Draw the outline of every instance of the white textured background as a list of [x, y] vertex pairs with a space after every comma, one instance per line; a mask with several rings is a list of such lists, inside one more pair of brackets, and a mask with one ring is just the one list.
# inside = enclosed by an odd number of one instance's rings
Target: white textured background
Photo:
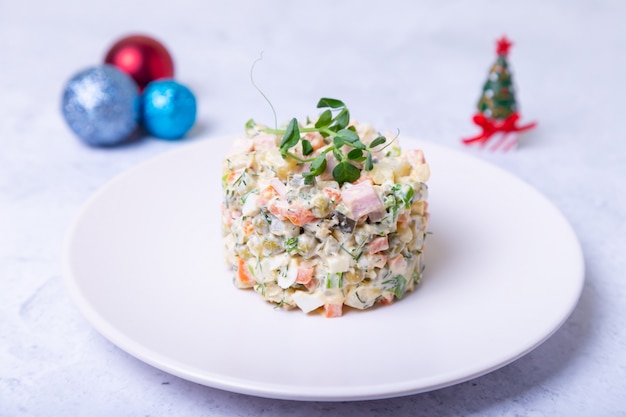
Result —
[[[0, 0], [0, 416], [329, 416], [462, 416], [626, 416], [626, 255], [626, 82], [626, 3], [618, 1], [370, 1], [206, 1], [58, 0], [53, 2]], [[112, 177], [157, 154], [212, 135], [239, 133], [247, 119], [272, 120], [268, 107], [249, 83], [249, 66], [264, 50], [264, 60], [257, 68], [256, 79], [273, 101], [281, 119], [310, 114], [319, 96], [333, 96], [347, 101], [352, 113], [382, 129], [401, 128], [402, 133], [460, 149], [459, 139], [477, 132], [469, 119], [494, 56], [494, 40], [505, 32], [514, 42], [510, 62], [524, 121], [539, 120], [540, 127], [522, 137], [522, 147], [507, 154], [465, 149], [469, 153], [490, 161], [521, 177], [547, 196], [565, 214], [581, 240], [587, 264], [586, 283], [579, 305], [564, 326], [539, 348], [510, 365], [473, 381], [429, 393], [396, 399], [348, 403], [305, 403], [255, 398], [212, 389], [170, 376], [129, 356], [97, 334], [74, 307], [65, 290], [60, 273], [61, 242], [83, 201]], [[199, 101], [199, 121], [186, 142], [174, 143], [150, 138], [130, 146], [104, 150], [85, 147], [66, 127], [58, 109], [64, 83], [79, 70], [100, 63], [111, 42], [135, 31], [155, 36], [168, 47], [176, 63], [176, 78], [194, 91]]]

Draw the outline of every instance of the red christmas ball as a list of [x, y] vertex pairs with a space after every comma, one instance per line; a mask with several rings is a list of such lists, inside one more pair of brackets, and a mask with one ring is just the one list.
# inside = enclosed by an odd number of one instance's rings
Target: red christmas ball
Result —
[[163, 45], [155, 39], [144, 35], [132, 35], [120, 39], [113, 44], [105, 56], [105, 63], [110, 64], [115, 66], [132, 77], [138, 85], [140, 90], [143, 90], [146, 85], [152, 81], [164, 78], [172, 78], [174, 74], [174, 65], [171, 55]]

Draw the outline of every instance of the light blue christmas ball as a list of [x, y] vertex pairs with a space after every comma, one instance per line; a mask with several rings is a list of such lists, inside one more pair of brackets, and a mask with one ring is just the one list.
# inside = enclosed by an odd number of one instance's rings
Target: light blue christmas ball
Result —
[[178, 139], [183, 137], [191, 128], [194, 124], [196, 119], [196, 100], [192, 92], [188, 88], [173, 80], [157, 80], [148, 84], [143, 93], [142, 98], [142, 123], [145, 129], [153, 136], [164, 139]]
[[67, 123], [73, 132], [86, 143], [95, 146], [107, 146], [119, 144], [129, 138], [136, 129], [139, 121], [139, 108], [140, 100], [138, 87], [132, 78], [115, 67], [107, 64], [90, 68], [77, 74], [69, 80], [63, 92], [62, 101], [62, 113]]

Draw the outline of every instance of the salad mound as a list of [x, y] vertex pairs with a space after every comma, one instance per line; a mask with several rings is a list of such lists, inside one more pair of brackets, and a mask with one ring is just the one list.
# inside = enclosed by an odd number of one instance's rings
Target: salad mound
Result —
[[227, 263], [232, 267], [235, 287], [251, 288], [268, 301], [285, 308], [298, 308], [305, 312], [322, 311], [328, 317], [341, 317], [344, 305], [363, 310], [380, 303], [387, 304], [402, 298], [420, 282], [424, 268], [422, 255], [428, 220], [427, 185], [430, 172], [422, 150], [401, 150], [397, 136], [382, 135], [369, 125], [352, 120], [345, 104], [339, 100], [323, 98], [317, 105], [323, 110], [317, 119], [300, 123], [295, 118], [282, 128], [271, 128], [249, 120], [244, 137], [236, 139], [223, 164], [223, 192], [222, 221]]

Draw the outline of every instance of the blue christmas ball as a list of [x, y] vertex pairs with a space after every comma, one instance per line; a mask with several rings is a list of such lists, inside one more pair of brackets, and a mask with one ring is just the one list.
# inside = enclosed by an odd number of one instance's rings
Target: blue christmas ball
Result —
[[127, 139], [137, 129], [139, 118], [139, 90], [132, 78], [115, 67], [110, 65], [100, 65], [80, 72], [70, 79], [63, 92], [62, 103], [62, 113], [67, 123], [73, 132], [86, 143], [96, 146], [108, 146], [118, 144]]
[[184, 136], [191, 128], [195, 122], [196, 116], [196, 100], [192, 92], [186, 87], [172, 80], [157, 80], [148, 84], [143, 93], [142, 98], [142, 123], [145, 129], [153, 136], [164, 139], [178, 139]]

